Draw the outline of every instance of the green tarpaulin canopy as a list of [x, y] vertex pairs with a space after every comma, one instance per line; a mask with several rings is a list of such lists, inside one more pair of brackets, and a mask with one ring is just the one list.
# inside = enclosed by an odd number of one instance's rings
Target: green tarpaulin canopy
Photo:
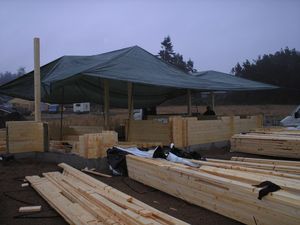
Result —
[[[193, 75], [199, 78], [200, 79], [206, 79], [213, 82], [217, 82], [221, 81], [229, 85], [233, 85], [234, 86], [233, 90], [236, 91], [241, 90], [239, 91], [256, 90], [260, 90], [271, 89], [266, 87], [274, 87], [275, 89], [275, 86], [265, 84], [265, 83], [258, 82], [238, 77], [234, 75], [221, 72], [212, 70], [208, 70], [210, 71], [205, 71], [193, 73]], [[240, 87], [238, 89], [237, 85], [238, 86]]]
[[[95, 102], [103, 105], [103, 84], [104, 79], [109, 79], [110, 105], [117, 107], [127, 107], [127, 82], [132, 82], [134, 85], [133, 90], [134, 108], [143, 108], [157, 105], [170, 98], [186, 93], [186, 89], [193, 89], [199, 91], [208, 91], [237, 90], [246, 89], [246, 84], [242, 89], [240, 83], [234, 83], [230, 84], [221, 80], [210, 80], [199, 76], [195, 76], [185, 73], [173, 66], [164, 62], [138, 46], [135, 46], [93, 56], [64, 56], [53, 61], [41, 67], [41, 80], [42, 90], [41, 94], [43, 102], [56, 103]], [[30, 100], [34, 100], [33, 75], [33, 71], [0, 87], [0, 93], [6, 95]], [[272, 89], [276, 87], [274, 86], [262, 83], [259, 89]]]

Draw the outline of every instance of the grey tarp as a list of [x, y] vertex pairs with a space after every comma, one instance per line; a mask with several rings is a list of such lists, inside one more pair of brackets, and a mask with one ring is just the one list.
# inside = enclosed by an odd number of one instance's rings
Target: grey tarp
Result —
[[[162, 61], [138, 46], [127, 48], [93, 56], [64, 56], [53, 61], [41, 67], [42, 101], [52, 103], [93, 102], [103, 104], [103, 79], [109, 79], [110, 93], [110, 105], [118, 107], [127, 107], [127, 82], [134, 82], [134, 107], [139, 108], [153, 106], [161, 103], [168, 99], [185, 93], [186, 88], [201, 91], [240, 90], [240, 85], [225, 83], [221, 81], [211, 81], [207, 79], [190, 75], [179, 70], [175, 67]], [[33, 85], [33, 71], [0, 87], [0, 93], [10, 96], [31, 100], [34, 98]], [[262, 84], [263, 89], [274, 89], [273, 85]]]

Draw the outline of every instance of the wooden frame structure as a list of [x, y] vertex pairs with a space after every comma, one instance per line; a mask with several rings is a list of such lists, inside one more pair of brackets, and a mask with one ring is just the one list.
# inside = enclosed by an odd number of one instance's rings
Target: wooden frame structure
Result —
[[178, 147], [186, 147], [196, 145], [230, 140], [231, 136], [237, 133], [243, 132], [262, 127], [263, 123], [263, 118], [260, 114], [256, 116], [227, 116], [217, 117], [217, 119], [205, 120], [200, 120], [196, 117], [186, 117], [174, 116], [162, 121], [153, 119], [154, 120], [132, 120], [127, 124], [128, 130], [126, 131], [128, 140], [133, 142], [140, 141], [161, 142], [165, 145], [168, 145], [173, 142]]

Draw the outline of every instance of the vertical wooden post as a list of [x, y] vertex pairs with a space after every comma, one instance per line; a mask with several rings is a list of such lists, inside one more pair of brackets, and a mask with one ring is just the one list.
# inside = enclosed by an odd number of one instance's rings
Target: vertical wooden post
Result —
[[41, 120], [41, 110], [40, 106], [41, 96], [41, 90], [40, 71], [40, 42], [39, 38], [34, 38], [34, 90], [35, 108], [35, 120], [36, 122], [40, 122]]
[[133, 84], [130, 82], [128, 82], [128, 115], [130, 121], [133, 117]]
[[106, 79], [104, 79], [104, 125], [106, 130], [110, 129], [109, 128], [109, 81]]
[[211, 105], [213, 112], [215, 109], [215, 96], [214, 92], [209, 93], [211, 94]]
[[62, 142], [63, 138], [63, 120], [64, 104], [64, 87], [62, 87], [62, 103], [60, 105], [60, 114], [61, 112], [60, 117], [60, 139]]
[[189, 89], [187, 89], [187, 106], [188, 116], [191, 116], [192, 114], [192, 103], [191, 90]]
[[128, 87], [127, 85], [128, 89], [128, 120], [126, 132], [126, 141], [129, 141], [130, 125], [131, 121], [133, 117], [133, 84], [130, 82], [128, 82]]

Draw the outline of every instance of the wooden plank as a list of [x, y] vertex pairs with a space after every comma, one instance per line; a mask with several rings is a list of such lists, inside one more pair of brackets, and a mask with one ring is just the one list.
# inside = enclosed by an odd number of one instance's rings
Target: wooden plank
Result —
[[43, 207], [39, 206], [23, 206], [25, 207], [20, 207], [19, 210], [20, 213], [37, 212], [41, 211], [41, 209]]
[[101, 176], [104, 177], [110, 178], [113, 176], [105, 174], [95, 171], [91, 170], [90, 170], [86, 168], [82, 169], [81, 171], [95, 175]]
[[256, 163], [269, 164], [275, 165], [292, 166], [299, 166], [300, 168], [300, 162], [298, 161], [279, 160], [271, 159], [264, 159], [256, 158], [238, 157], [231, 157], [231, 160], [235, 161], [248, 162]]

